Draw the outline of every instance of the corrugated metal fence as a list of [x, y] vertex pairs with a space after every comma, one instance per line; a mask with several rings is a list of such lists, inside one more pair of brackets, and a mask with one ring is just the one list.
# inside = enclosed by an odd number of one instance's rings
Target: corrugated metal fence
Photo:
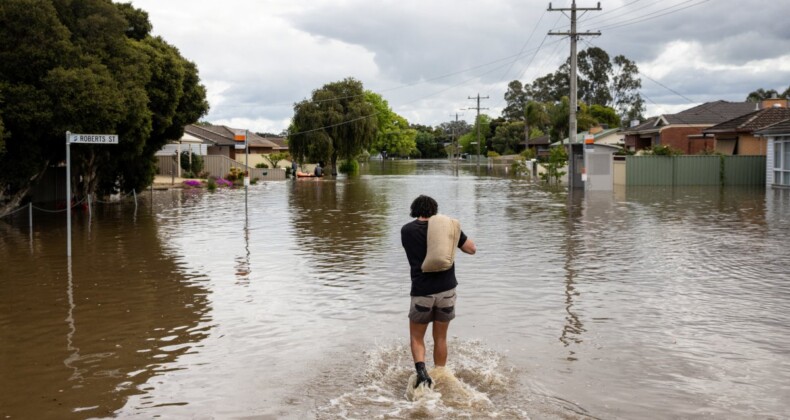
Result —
[[647, 185], [662, 186], [735, 185], [751, 185], [758, 186], [765, 185], [765, 170], [766, 160], [765, 156], [684, 156], [627, 156], [626, 161], [626, 185], [643, 186]]
[[[225, 156], [217, 155], [202, 156], [204, 163], [204, 170], [212, 176], [223, 178], [229, 173], [231, 168], [238, 168], [244, 170], [245, 166], [242, 164]], [[276, 168], [251, 168], [249, 170], [251, 179], [268, 180], [282, 180], [286, 179], [284, 169]], [[177, 164], [174, 156], [157, 156], [157, 174], [162, 175], [172, 175], [177, 169]]]

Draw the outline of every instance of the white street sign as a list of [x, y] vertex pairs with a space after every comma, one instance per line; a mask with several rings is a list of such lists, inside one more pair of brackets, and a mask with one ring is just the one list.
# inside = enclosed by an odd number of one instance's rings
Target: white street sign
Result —
[[69, 142], [72, 143], [104, 144], [118, 144], [119, 140], [118, 135], [114, 134], [69, 134]]

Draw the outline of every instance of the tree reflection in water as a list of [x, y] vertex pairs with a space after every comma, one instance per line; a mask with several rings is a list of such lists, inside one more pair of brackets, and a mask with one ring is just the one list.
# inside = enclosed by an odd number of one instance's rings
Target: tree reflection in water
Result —
[[72, 268], [65, 257], [63, 217], [36, 215], [32, 245], [26, 223], [20, 225], [0, 223], [0, 260], [15, 262], [0, 266], [0, 408], [1, 413], [12, 418], [64, 418], [111, 415], [123, 406], [130, 395], [143, 393], [149, 379], [178, 367], [179, 357], [189, 352], [206, 336], [209, 305], [200, 277], [183, 275], [179, 269], [179, 262], [159, 241], [156, 219], [146, 214], [133, 215], [134, 203], [94, 209], [92, 229], [87, 230], [87, 215], [76, 215]]

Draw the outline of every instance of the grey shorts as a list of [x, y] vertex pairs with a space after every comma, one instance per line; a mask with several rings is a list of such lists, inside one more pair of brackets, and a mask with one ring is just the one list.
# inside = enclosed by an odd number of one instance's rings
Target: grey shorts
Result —
[[440, 293], [424, 296], [412, 296], [410, 304], [409, 319], [415, 323], [426, 324], [433, 321], [448, 322], [455, 318], [456, 293], [455, 288]]

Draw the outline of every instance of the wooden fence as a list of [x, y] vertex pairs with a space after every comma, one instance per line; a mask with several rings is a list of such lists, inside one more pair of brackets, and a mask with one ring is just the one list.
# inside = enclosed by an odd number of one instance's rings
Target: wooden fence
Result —
[[[219, 178], [223, 178], [229, 173], [231, 168], [238, 168], [245, 171], [245, 165], [229, 158], [225, 156], [217, 155], [207, 155], [202, 157], [204, 164], [204, 171], [208, 172], [210, 176], [214, 176]], [[265, 181], [286, 179], [285, 170], [280, 168], [255, 168], [249, 167], [250, 179], [267, 180]], [[157, 174], [172, 176], [178, 174], [177, 170], [178, 168], [175, 156], [157, 156]]]

